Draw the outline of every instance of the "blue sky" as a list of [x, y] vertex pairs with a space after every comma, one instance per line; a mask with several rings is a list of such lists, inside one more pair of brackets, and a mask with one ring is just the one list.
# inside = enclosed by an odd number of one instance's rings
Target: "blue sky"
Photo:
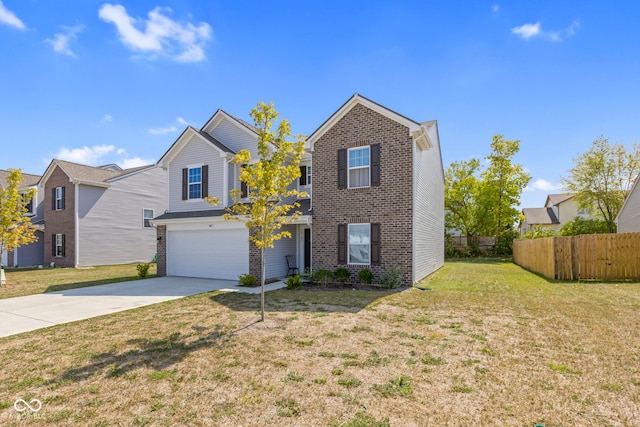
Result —
[[310, 134], [354, 93], [359, 93], [417, 121], [438, 120], [445, 169], [452, 161], [487, 156], [493, 134], [521, 140], [521, 150], [515, 160], [527, 168], [534, 179], [520, 201], [523, 207], [542, 206], [548, 193], [559, 192], [560, 178], [567, 175], [577, 154], [585, 152], [600, 134], [629, 147], [639, 140], [640, 50], [639, 7], [636, 2], [568, 1], [358, 1], [286, 2], [145, 0], [114, 2], [83, 0], [0, 0], [0, 169], [17, 168], [40, 175], [53, 157], [94, 165], [117, 163], [124, 167], [156, 162], [189, 123], [198, 128], [219, 108], [249, 121], [248, 112], [258, 101], [274, 101], [282, 116], [290, 119], [294, 132]]

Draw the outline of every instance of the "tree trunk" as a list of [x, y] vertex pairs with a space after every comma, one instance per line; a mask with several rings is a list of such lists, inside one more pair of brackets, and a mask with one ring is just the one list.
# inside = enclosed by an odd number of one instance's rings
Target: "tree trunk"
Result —
[[265, 287], [264, 289], [265, 283], [265, 249], [264, 246], [261, 250], [261, 321], [264, 322], [265, 318]]

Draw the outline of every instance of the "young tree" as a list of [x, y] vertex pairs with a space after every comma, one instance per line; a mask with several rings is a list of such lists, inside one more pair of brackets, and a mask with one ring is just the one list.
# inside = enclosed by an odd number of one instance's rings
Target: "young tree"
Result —
[[615, 232], [615, 220], [640, 170], [640, 146], [634, 145], [633, 150], [628, 154], [623, 144], [610, 144], [607, 138], [601, 136], [592, 143], [591, 149], [574, 160], [574, 166], [569, 172], [569, 177], [562, 180], [565, 190], [573, 194], [580, 210], [584, 209], [596, 214], [599, 218], [607, 222], [609, 232]]
[[478, 208], [479, 230], [482, 235], [495, 236], [503, 231], [512, 227], [519, 217], [519, 211], [516, 207], [519, 203], [520, 195], [531, 179], [530, 175], [524, 171], [522, 165], [512, 163], [512, 159], [519, 151], [519, 140], [505, 140], [502, 135], [494, 135], [491, 145], [492, 153], [485, 158], [489, 161], [489, 166], [481, 174], [481, 183], [479, 187], [477, 200]]
[[[305, 197], [306, 193], [297, 191], [292, 185], [300, 175], [299, 164], [304, 151], [306, 137], [302, 135], [294, 136], [295, 141], [286, 140], [291, 136], [290, 125], [286, 119], [280, 120], [275, 130], [273, 127], [279, 116], [272, 103], [267, 104], [262, 102], [249, 112], [258, 131], [258, 151], [259, 159], [251, 164], [251, 154], [245, 149], [236, 154], [234, 160], [236, 164], [247, 165], [242, 167], [239, 179], [248, 186], [248, 203], [241, 202], [241, 190], [231, 190], [231, 196], [235, 203], [226, 210], [225, 219], [243, 221], [250, 232], [249, 240], [261, 251], [261, 320], [264, 321], [265, 313], [264, 287], [265, 283], [265, 250], [274, 247], [274, 242], [283, 238], [292, 238], [291, 233], [281, 228], [285, 225], [291, 224], [302, 214], [298, 211], [289, 212], [300, 206], [294, 201], [296, 197]], [[207, 201], [216, 204], [220, 201], [210, 197]]]
[[0, 260], [5, 251], [9, 252], [25, 244], [30, 243], [38, 239], [35, 235], [35, 228], [32, 227], [30, 217], [26, 216], [28, 204], [34, 195], [32, 189], [23, 194], [19, 193], [19, 187], [22, 180], [22, 172], [18, 169], [9, 169], [9, 173], [6, 187], [0, 185]]
[[471, 160], [454, 162], [448, 167], [445, 173], [445, 208], [447, 212], [445, 218], [447, 228], [459, 230], [466, 236], [474, 235], [478, 230], [477, 210], [476, 199], [478, 194], [479, 180], [477, 176], [480, 166], [480, 160], [473, 158]]

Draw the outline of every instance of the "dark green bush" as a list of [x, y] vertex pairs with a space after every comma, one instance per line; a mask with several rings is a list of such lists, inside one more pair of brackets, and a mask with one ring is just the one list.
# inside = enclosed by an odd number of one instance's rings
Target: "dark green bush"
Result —
[[257, 285], [257, 279], [256, 277], [252, 275], [247, 273], [248, 274], [243, 274], [239, 276], [239, 282], [240, 286], [253, 287]]
[[302, 281], [300, 275], [296, 275], [294, 276], [289, 276], [285, 282], [286, 288], [291, 290], [296, 289], [302, 286]]
[[361, 283], [366, 284], [371, 284], [373, 280], [373, 274], [371, 270], [366, 268], [364, 268], [358, 272], [358, 277]]
[[349, 270], [343, 267], [339, 267], [334, 271], [333, 276], [335, 280], [342, 284], [343, 284], [349, 280], [351, 274]]

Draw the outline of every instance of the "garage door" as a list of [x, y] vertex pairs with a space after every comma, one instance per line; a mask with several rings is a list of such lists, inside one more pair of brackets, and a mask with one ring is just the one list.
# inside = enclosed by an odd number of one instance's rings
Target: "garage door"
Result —
[[171, 276], [180, 276], [237, 280], [238, 276], [248, 272], [248, 231], [244, 229], [231, 229], [233, 230], [197, 231], [167, 231], [167, 274]]

